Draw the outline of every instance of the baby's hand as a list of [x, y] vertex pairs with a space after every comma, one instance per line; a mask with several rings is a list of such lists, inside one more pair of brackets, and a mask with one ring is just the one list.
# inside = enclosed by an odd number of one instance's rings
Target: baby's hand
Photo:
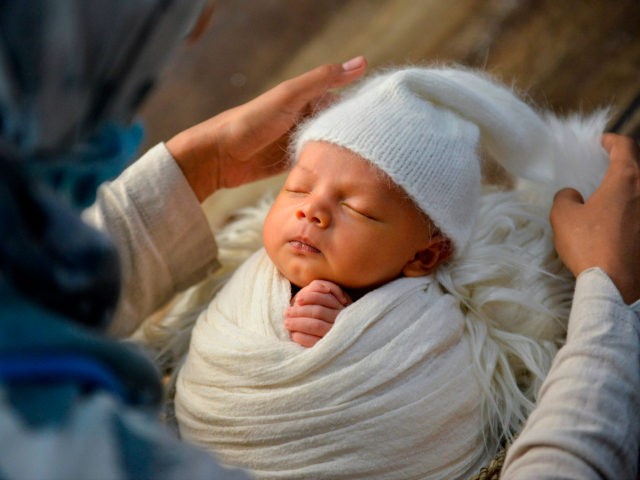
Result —
[[352, 302], [349, 296], [337, 285], [331, 282], [323, 280], [315, 280], [300, 290], [292, 300], [292, 304], [285, 312], [285, 328], [289, 331], [292, 340], [304, 347], [312, 347], [330, 330], [339, 312]]

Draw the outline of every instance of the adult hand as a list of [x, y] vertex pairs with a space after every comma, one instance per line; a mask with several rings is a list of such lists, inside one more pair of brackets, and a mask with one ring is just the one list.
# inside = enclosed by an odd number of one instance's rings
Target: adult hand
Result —
[[604, 134], [602, 143], [610, 158], [610, 163], [601, 185], [586, 202], [578, 192], [572, 189], [564, 189], [557, 193], [551, 211], [551, 222], [555, 236], [555, 246], [562, 260], [572, 273], [577, 276], [583, 271], [592, 267], [599, 267], [607, 273], [617, 287], [626, 303], [631, 303], [640, 297], [640, 150], [637, 143], [631, 138], [612, 134]]
[[307, 348], [311, 347], [327, 334], [333, 325], [339, 312], [347, 306], [352, 303], [351, 298], [337, 285], [331, 282], [323, 280], [314, 280], [308, 285], [301, 289], [292, 300], [292, 306], [285, 311], [285, 327], [289, 332], [293, 341]]
[[289, 134], [296, 123], [325, 100], [329, 89], [344, 86], [361, 77], [366, 70], [366, 60], [362, 57], [357, 57], [343, 64], [326, 64], [282, 83], [251, 101], [240, 106], [224, 112], [180, 133], [167, 142], [167, 147], [175, 159], [198, 198], [201, 202], [218, 189], [237, 186], [282, 172], [287, 168], [286, 153]]

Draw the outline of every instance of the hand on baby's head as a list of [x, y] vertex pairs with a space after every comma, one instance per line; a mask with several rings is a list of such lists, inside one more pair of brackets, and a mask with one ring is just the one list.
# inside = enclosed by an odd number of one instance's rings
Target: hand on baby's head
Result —
[[337, 284], [324, 280], [314, 280], [304, 287], [292, 298], [291, 305], [285, 312], [285, 328], [289, 331], [292, 340], [304, 347], [313, 347], [331, 328], [339, 312], [352, 303], [351, 299]]

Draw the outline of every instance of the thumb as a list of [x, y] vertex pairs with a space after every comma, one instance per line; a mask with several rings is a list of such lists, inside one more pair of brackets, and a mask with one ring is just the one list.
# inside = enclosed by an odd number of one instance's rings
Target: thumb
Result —
[[570, 188], [565, 188], [558, 191], [554, 197], [553, 204], [559, 203], [561, 204], [565, 202], [572, 203], [576, 203], [583, 204], [584, 200], [582, 196], [576, 189]]
[[577, 207], [584, 204], [584, 198], [578, 191], [572, 188], [564, 188], [556, 193], [554, 197], [550, 213], [550, 218], [552, 226], [553, 226], [567, 218], [571, 218]]

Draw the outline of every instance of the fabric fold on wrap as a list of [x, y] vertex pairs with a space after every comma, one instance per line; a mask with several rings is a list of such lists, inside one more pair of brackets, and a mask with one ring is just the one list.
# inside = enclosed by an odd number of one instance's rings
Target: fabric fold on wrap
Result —
[[479, 403], [480, 388], [472, 367], [472, 354], [464, 327], [464, 317], [456, 301], [429, 278], [400, 278], [371, 292], [340, 312], [331, 331], [311, 349], [304, 349], [290, 340], [282, 322], [291, 297], [291, 286], [261, 249], [242, 265], [198, 319], [194, 328], [189, 353], [177, 379], [176, 412], [183, 437], [213, 451], [222, 462], [249, 469], [258, 478], [464, 478], [487, 461]]

